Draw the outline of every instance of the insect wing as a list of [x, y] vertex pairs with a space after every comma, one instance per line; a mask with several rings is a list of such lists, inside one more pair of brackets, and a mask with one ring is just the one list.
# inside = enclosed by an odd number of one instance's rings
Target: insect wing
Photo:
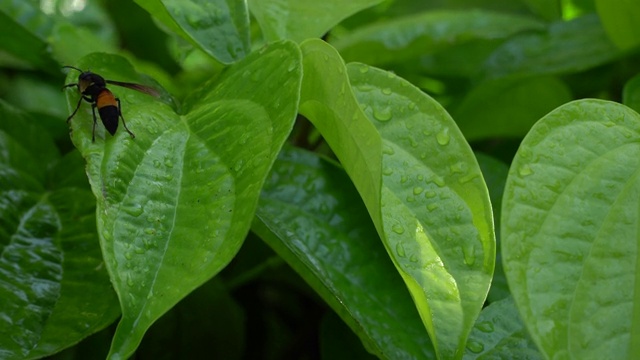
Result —
[[106, 83], [131, 89], [150, 95], [156, 97], [160, 97], [160, 92], [157, 90], [151, 87], [143, 85], [133, 83], [123, 82], [111, 80], [106, 80]]

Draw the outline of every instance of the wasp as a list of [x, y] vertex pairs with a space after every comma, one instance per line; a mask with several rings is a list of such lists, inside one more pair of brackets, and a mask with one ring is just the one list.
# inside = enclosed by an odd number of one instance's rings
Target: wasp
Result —
[[107, 84], [115, 85], [135, 90], [152, 96], [159, 97], [160, 95], [156, 89], [143, 85], [125, 82], [110, 80], [106, 80], [101, 76], [88, 70], [84, 71], [72, 66], [66, 66], [62, 67], [76, 70], [80, 72], [77, 83], [65, 84], [62, 89], [69, 87], [76, 87], [81, 95], [77, 105], [73, 112], [67, 119], [67, 123], [69, 123], [81, 106], [82, 100], [86, 101], [92, 105], [93, 123], [92, 142], [95, 142], [95, 132], [97, 121], [95, 111], [97, 107], [101, 121], [110, 134], [114, 136], [118, 127], [119, 119], [122, 119], [123, 126], [132, 139], [136, 137], [129, 129], [122, 114], [120, 100], [107, 88]]

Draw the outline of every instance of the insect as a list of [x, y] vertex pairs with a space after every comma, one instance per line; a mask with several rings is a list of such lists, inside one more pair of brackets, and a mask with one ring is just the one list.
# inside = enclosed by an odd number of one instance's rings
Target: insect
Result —
[[80, 72], [77, 83], [65, 84], [62, 89], [76, 86], [81, 95], [76, 108], [73, 112], [67, 119], [67, 124], [73, 118], [79, 109], [83, 100], [92, 104], [93, 120], [92, 142], [95, 142], [95, 131], [97, 121], [95, 111], [97, 107], [101, 121], [110, 134], [114, 136], [118, 127], [119, 119], [122, 119], [123, 126], [132, 138], [136, 137], [128, 128], [122, 115], [120, 101], [106, 86], [110, 84], [124, 87], [135, 90], [157, 97], [160, 95], [158, 91], [150, 87], [138, 84], [110, 80], [106, 80], [101, 76], [92, 72], [82, 70], [72, 66], [66, 66], [62, 67], [76, 70]]

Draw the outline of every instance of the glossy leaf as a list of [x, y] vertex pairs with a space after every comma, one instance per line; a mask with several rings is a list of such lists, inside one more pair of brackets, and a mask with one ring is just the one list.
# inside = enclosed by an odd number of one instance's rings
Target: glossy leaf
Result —
[[635, 110], [636, 112], [640, 112], [640, 75], [637, 75], [632, 78], [624, 85], [622, 97], [623, 99], [623, 104]]
[[[538, 77], [529, 79], [519, 79], [507, 78], [484, 82], [471, 90], [454, 113], [454, 118], [468, 141], [487, 138], [508, 137], [523, 137], [538, 119], [557, 107], [571, 100], [572, 96], [567, 86], [561, 81], [553, 77]], [[534, 93], [538, 96], [530, 96]]]
[[494, 263], [495, 245], [491, 211], [486, 188], [473, 154], [452, 119], [436, 102], [405, 81], [389, 73], [360, 64], [352, 64], [347, 67], [349, 79], [344, 72], [344, 65], [335, 50], [321, 41], [308, 41], [302, 44], [305, 73], [300, 111], [315, 124], [343, 164], [363, 199], [388, 252], [410, 291], [440, 358], [461, 358], [466, 338], [487, 294]]
[[[120, 314], [120, 307], [104, 265], [96, 230], [95, 200], [87, 186], [87, 190], [76, 188], [62, 188], [50, 194], [47, 198], [61, 221], [61, 230], [56, 234], [63, 256], [62, 264], [63, 276], [60, 285], [60, 293], [52, 312], [48, 319], [37, 348], [30, 352], [29, 357], [34, 358], [52, 354], [72, 345], [113, 323]], [[82, 171], [83, 167], [76, 167], [75, 172]]]
[[270, 177], [264, 187], [252, 229], [262, 238], [304, 278], [342, 318], [360, 338], [368, 349], [382, 358], [401, 358], [428, 359], [434, 357], [432, 346], [406, 289], [390, 262], [370, 220], [366, 210], [353, 185], [343, 170], [334, 164], [311, 153], [287, 147], [275, 163]]
[[249, 8], [261, 27], [265, 37], [269, 41], [284, 39], [289, 39], [299, 42], [308, 38], [321, 37], [342, 20], [359, 11], [381, 2], [383, 0], [354, 0], [350, 1], [332, 0], [319, 1], [311, 0], [273, 0], [269, 1], [259, 0], [249, 0]]
[[620, 49], [632, 49], [640, 44], [640, 29], [638, 29], [637, 22], [640, 17], [640, 3], [634, 1], [622, 0], [595, 0], [596, 7], [604, 28], [611, 39]]
[[48, 71], [56, 67], [47, 49], [46, 37], [52, 25], [52, 21], [41, 12], [40, 9], [30, 2], [26, 1], [5, 1], [0, 4], [0, 33], [6, 34], [0, 38], [0, 47], [3, 51], [8, 53], [31, 66]]
[[[111, 357], [126, 358], [134, 351], [148, 327], [187, 294], [219, 272], [235, 255], [248, 231], [257, 203], [260, 188], [293, 123], [296, 113], [301, 74], [298, 49], [294, 44], [285, 42], [271, 45], [229, 68], [221, 77], [204, 85], [185, 105], [186, 114], [178, 115], [167, 105], [149, 96], [126, 89], [112, 89], [121, 95], [123, 114], [136, 138], [132, 140], [121, 127], [113, 138], [99, 125], [95, 143], [91, 142], [91, 109], [87, 104], [72, 121], [72, 140], [87, 161], [87, 173], [98, 203], [98, 230], [106, 264], [122, 306], [123, 315], [112, 343]], [[140, 83], [139, 77], [125, 61], [117, 57], [96, 54], [81, 60], [81, 67], [92, 63], [92, 69], [109, 79]], [[69, 89], [70, 107], [76, 104], [79, 95]]]
[[228, 64], [240, 60], [248, 54], [250, 49], [249, 38], [249, 16], [246, 1], [224, 0], [193, 0], [189, 1], [171, 0], [136, 0], [136, 2], [158, 20], [174, 32], [197, 47], [201, 49], [222, 63]]
[[595, 358], [636, 358], [638, 349], [631, 346], [639, 331], [637, 313], [638, 295], [638, 242], [637, 233], [639, 213], [638, 204], [640, 189], [637, 173], [640, 159], [640, 115], [620, 104], [599, 100], [581, 100], [564, 105], [541, 119], [523, 141], [511, 167], [503, 201], [502, 226], [504, 266], [511, 291], [529, 331], [543, 353], [550, 357]]
[[607, 63], [617, 58], [621, 53], [613, 44], [606, 35], [596, 15], [587, 15], [570, 21], [560, 21], [552, 23], [548, 26], [547, 30], [541, 33], [533, 33], [521, 34], [507, 41], [494, 52], [487, 60], [484, 67], [484, 76], [491, 78], [509, 76], [524, 76], [554, 74], [561, 74], [582, 71]]
[[475, 40], [488, 40], [503, 39], [522, 31], [542, 28], [542, 24], [534, 19], [516, 15], [509, 15], [479, 10], [462, 10], [458, 11], [433, 11], [375, 24], [363, 27], [344, 37], [332, 42], [346, 61], [359, 61], [372, 65], [382, 65], [393, 62], [397, 63], [413, 58], [433, 53]]
[[502, 299], [508, 297], [510, 293], [502, 265], [502, 260], [500, 242], [500, 229], [501, 209], [503, 194], [509, 168], [505, 163], [482, 153], [475, 153], [476, 157], [489, 191], [494, 218], [496, 237], [496, 254], [495, 267], [489, 293], [486, 300], [491, 303]]
[[545, 357], [539, 352], [527, 332], [526, 328], [519, 315], [512, 297], [508, 297], [500, 301], [496, 302], [483, 309], [469, 337], [465, 353], [464, 360], [480, 359], [508, 359], [531, 360], [541, 360]]

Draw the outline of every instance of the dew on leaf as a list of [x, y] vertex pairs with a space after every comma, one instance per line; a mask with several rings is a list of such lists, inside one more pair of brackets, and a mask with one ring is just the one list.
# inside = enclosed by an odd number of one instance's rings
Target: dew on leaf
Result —
[[403, 243], [397, 243], [396, 246], [396, 252], [398, 256], [404, 258], [406, 257], [406, 253], [403, 245], [401, 244]]
[[436, 134], [436, 139], [438, 143], [439, 144], [443, 146], [448, 145], [450, 141], [449, 128], [446, 127]]
[[473, 340], [469, 340], [471, 341], [468, 341], [466, 348], [472, 352], [475, 353], [479, 353], [483, 351], [484, 349], [484, 345], [481, 343]]
[[392, 226], [393, 233], [394, 232], [398, 234], [402, 234], [406, 231], [405, 230], [403, 226], [399, 224], [396, 224]]
[[484, 321], [477, 324], [476, 327], [479, 330], [486, 333], [489, 333], [494, 331], [494, 326], [492, 322], [488, 321]]
[[518, 170], [519, 175], [523, 177], [533, 174], [533, 172], [529, 165], [525, 164], [525, 165], [520, 166]]
[[414, 195], [418, 195], [422, 193], [425, 190], [421, 187], [414, 187], [413, 192]]
[[428, 211], [431, 212], [437, 209], [438, 208], [438, 204], [435, 203], [431, 203], [426, 206]]
[[373, 111], [373, 115], [376, 120], [383, 122], [389, 121], [392, 117], [392, 112], [389, 106], [382, 108], [375, 107]]

